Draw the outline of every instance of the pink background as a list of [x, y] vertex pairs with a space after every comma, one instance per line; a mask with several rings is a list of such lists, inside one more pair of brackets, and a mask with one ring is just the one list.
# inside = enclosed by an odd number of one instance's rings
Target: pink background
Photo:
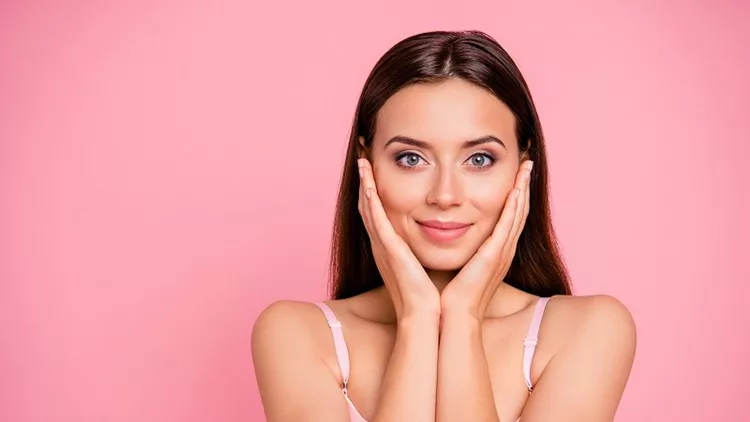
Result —
[[323, 298], [333, 205], [348, 130], [359, 89], [376, 59], [397, 40], [424, 30], [477, 28], [489, 32], [507, 48], [526, 75], [539, 107], [549, 144], [555, 221], [578, 293], [609, 293], [630, 307], [639, 327], [639, 352], [617, 421], [663, 421], [750, 420], [749, 272], [747, 265], [749, 166], [750, 58], [747, 2], [559, 2], [555, 1], [371, 4], [214, 2], [195, 1], [4, 2], [0, 8], [0, 319], [0, 420], [11, 422], [52, 421], [251, 421], [263, 419], [251, 362], [249, 339], [254, 317], [271, 301], [283, 298], [310, 300]]

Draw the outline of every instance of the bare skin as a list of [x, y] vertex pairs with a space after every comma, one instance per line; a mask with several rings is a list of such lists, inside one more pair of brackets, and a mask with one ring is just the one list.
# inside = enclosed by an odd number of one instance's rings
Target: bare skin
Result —
[[[370, 421], [422, 420], [537, 421], [611, 421], [625, 387], [635, 354], [635, 327], [627, 309], [611, 296], [552, 297], [545, 313], [531, 373], [535, 388], [530, 395], [522, 377], [522, 341], [526, 334], [537, 298], [502, 282], [528, 213], [528, 176], [531, 165], [519, 151], [511, 110], [486, 91], [457, 79], [437, 85], [414, 85], [395, 94], [380, 110], [375, 141], [361, 163], [360, 207], [385, 286], [352, 298], [327, 302], [342, 322], [352, 364], [348, 393], [360, 413]], [[329, 328], [320, 309], [309, 303], [282, 301], [273, 304], [260, 315], [253, 330], [253, 361], [268, 421], [348, 421], [350, 416], [341, 391], [341, 376]], [[471, 228], [456, 241], [442, 243], [426, 236], [419, 223], [435, 219], [469, 223]], [[464, 141], [489, 137], [499, 139], [467, 146]]]

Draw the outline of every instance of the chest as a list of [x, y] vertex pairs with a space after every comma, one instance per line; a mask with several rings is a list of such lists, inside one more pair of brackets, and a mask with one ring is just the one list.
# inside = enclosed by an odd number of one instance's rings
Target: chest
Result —
[[[520, 414], [529, 394], [523, 375], [523, 340], [526, 334], [526, 327], [512, 321], [494, 321], [484, 324], [482, 332], [483, 345], [490, 373], [495, 401], [501, 420], [515, 420]], [[395, 326], [367, 324], [348, 331], [345, 335], [349, 350], [351, 366], [349, 385], [349, 395], [360, 412], [366, 417], [371, 417], [375, 412], [380, 395], [382, 381], [396, 340], [396, 330]], [[539, 372], [539, 365], [533, 364], [531, 372]], [[543, 356], [535, 359], [544, 360]], [[537, 351], [536, 355], [544, 354]]]

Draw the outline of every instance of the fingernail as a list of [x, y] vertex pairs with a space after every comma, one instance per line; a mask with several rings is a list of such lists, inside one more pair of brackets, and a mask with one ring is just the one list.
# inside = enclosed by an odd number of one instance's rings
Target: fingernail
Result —
[[362, 159], [358, 159], [357, 162], [357, 164], [359, 168], [363, 167], [364, 163], [364, 160]]
[[533, 169], [533, 165], [534, 165], [533, 161], [528, 161], [528, 164], [527, 164], [529, 172]]
[[358, 169], [359, 177], [362, 178], [363, 176], [363, 171], [362, 167], [358, 167]]

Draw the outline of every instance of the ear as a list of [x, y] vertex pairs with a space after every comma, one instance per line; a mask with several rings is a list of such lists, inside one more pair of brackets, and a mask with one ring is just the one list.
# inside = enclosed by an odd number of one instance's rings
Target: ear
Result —
[[358, 150], [357, 148], [358, 154], [358, 158], [368, 158], [369, 160], [369, 150], [366, 146], [365, 144], [365, 140], [363, 136], [359, 136], [358, 141]]
[[522, 154], [521, 152], [520, 158], [520, 162], [523, 162], [531, 158], [530, 155], [530, 151], [532, 144], [532, 140], [528, 139], [524, 148], [521, 148]]

